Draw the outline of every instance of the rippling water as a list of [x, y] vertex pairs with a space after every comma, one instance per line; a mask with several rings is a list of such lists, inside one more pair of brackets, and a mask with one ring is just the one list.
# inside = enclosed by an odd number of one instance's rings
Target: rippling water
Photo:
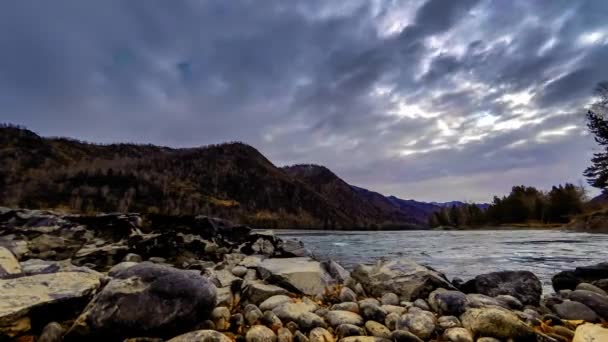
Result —
[[458, 277], [467, 280], [479, 274], [501, 270], [529, 270], [540, 278], [546, 293], [551, 290], [551, 276], [562, 270], [571, 269], [578, 266], [608, 261], [608, 235], [569, 232], [550, 230], [494, 230], [472, 231], [397, 231], [381, 232], [280, 230], [275, 232], [281, 237], [301, 240], [319, 259], [333, 258], [348, 269], [359, 263], [370, 263], [383, 258], [408, 257], [422, 264], [429, 265], [445, 273], [449, 278]]

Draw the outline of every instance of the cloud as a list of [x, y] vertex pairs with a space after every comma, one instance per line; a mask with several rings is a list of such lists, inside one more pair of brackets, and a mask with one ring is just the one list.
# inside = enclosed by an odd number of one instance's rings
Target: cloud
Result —
[[60, 0], [41, 4], [21, 1], [0, 3], [0, 120], [22, 124], [44, 135], [63, 135], [101, 142], [128, 141], [180, 146], [195, 146], [236, 139], [253, 144], [277, 164], [308, 162], [324, 164], [352, 183], [404, 197], [434, 200], [486, 200], [518, 183], [545, 186], [566, 181], [579, 181], [593, 147], [593, 140], [585, 133], [581, 109], [589, 101], [595, 83], [608, 77], [608, 24], [608, 3], [597, 1], [574, 2], [566, 1], [415, 0], [406, 2], [387, 0], [337, 2], [324, 0], [264, 1], [164, 1], [128, 2], [113, 0], [93, 3], [70, 0]]

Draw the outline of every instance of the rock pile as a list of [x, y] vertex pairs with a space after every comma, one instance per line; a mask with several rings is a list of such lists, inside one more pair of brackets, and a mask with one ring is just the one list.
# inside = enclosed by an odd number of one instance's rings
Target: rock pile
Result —
[[608, 318], [607, 269], [601, 265], [555, 276], [556, 293], [542, 298], [539, 280], [529, 272], [498, 272], [481, 275], [467, 282], [451, 282], [439, 271], [402, 259], [357, 266], [352, 274], [333, 261], [322, 262], [312, 259], [302, 243], [284, 241], [267, 232], [255, 232], [246, 227], [207, 217], [116, 214], [93, 216], [62, 215], [47, 211], [0, 209], [0, 340], [55, 342], [60, 341], [184, 341], [309, 342], [386, 342], [439, 341], [462, 342], [530, 341], [559, 342], [605, 341], [608, 329], [603, 326]]

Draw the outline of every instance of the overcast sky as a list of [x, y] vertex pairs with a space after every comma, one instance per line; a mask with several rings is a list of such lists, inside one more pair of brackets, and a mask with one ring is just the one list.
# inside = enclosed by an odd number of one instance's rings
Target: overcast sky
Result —
[[582, 173], [595, 147], [584, 126], [583, 108], [590, 100], [595, 83], [608, 78], [608, 1], [604, 0], [493, 0], [385, 0], [177, 1], [157, 0], [43, 1], [21, 0], [0, 2], [0, 120], [23, 125], [41, 134], [68, 136], [95, 142], [133, 142], [180, 146], [196, 146], [238, 139], [254, 146], [276, 164], [311, 163], [324, 164], [348, 182], [384, 193], [422, 200], [490, 200], [494, 194], [504, 194], [516, 183], [546, 188], [555, 183], [583, 181]]

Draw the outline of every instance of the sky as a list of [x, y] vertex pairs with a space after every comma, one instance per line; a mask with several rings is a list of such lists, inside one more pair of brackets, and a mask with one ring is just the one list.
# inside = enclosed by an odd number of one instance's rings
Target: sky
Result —
[[278, 166], [300, 163], [323, 164], [350, 183], [389, 195], [428, 201], [490, 201], [494, 194], [505, 195], [513, 185], [526, 184], [546, 189], [555, 183], [584, 182], [583, 173], [596, 146], [585, 128], [584, 107], [591, 102], [595, 83], [608, 79], [608, 0], [537, 0], [400, 0], [255, 0], [110, 0], [96, 1], [64, 0], [46, 1], [24, 0], [0, 2], [0, 121], [23, 125], [43, 136], [67, 136], [100, 143], [119, 142], [151, 143], [177, 147], [198, 146], [227, 141], [242, 141], [253, 145]]

